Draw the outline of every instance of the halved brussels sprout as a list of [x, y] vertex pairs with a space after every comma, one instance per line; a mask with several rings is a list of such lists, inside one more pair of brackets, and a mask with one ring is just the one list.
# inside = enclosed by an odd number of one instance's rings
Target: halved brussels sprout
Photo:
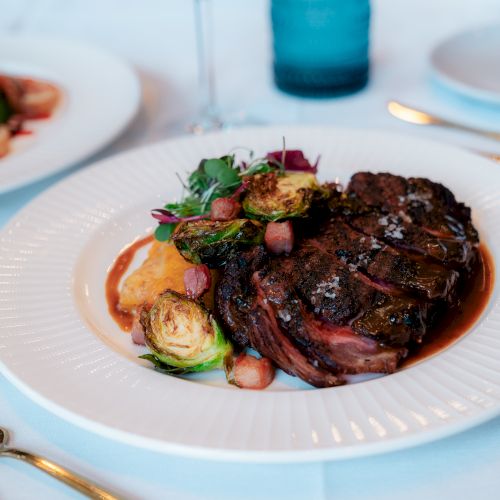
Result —
[[230, 221], [217, 221], [205, 220], [186, 222], [180, 224], [172, 236], [172, 240], [179, 251], [186, 260], [197, 264], [203, 263], [213, 268], [222, 266], [240, 251], [243, 247], [260, 244], [263, 240], [265, 227], [258, 221], [246, 219], [235, 219]]
[[151, 309], [141, 314], [141, 323], [144, 329], [146, 346], [151, 350], [152, 355], [140, 356], [151, 361], [159, 368], [174, 373], [200, 372], [224, 367], [226, 362], [230, 362], [232, 347], [229, 341], [225, 339], [221, 329], [210, 313], [198, 302], [171, 290], [168, 290], [159, 295]]
[[286, 218], [306, 216], [316, 195], [322, 191], [314, 174], [310, 173], [285, 173], [280, 175], [276, 173], [269, 173], [256, 175], [249, 177], [249, 187], [242, 204], [245, 213], [249, 216], [260, 218], [270, 221], [274, 221]]

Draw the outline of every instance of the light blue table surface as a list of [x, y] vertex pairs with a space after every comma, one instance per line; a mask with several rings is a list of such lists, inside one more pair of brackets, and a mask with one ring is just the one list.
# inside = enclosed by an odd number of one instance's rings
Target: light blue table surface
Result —
[[[500, 499], [500, 417], [461, 434], [422, 446], [388, 454], [339, 462], [285, 465], [250, 465], [192, 460], [154, 453], [111, 441], [78, 428], [36, 405], [0, 375], [0, 423], [11, 430], [13, 444], [45, 455], [92, 478], [127, 498], [162, 499], [385, 499]], [[470, 136], [402, 124], [387, 116], [384, 105], [391, 97], [414, 103], [472, 125], [500, 129], [500, 110], [455, 97], [430, 83], [426, 53], [441, 38], [468, 26], [500, 21], [498, 0], [425, 0], [407, 3], [396, 0], [375, 0], [372, 31], [374, 67], [370, 84], [364, 92], [344, 99], [318, 102], [293, 99], [277, 92], [271, 84], [267, 0], [214, 0], [216, 26], [232, 43], [215, 43], [220, 102], [227, 109], [247, 108], [263, 122], [316, 123], [382, 128], [415, 134], [499, 154], [500, 145]], [[99, 154], [71, 170], [0, 196], [0, 229], [38, 194], [94, 160], [169, 136], [177, 122], [196, 108], [196, 81], [191, 2], [184, 0], [18, 0], [4, 0], [0, 7], [0, 31], [68, 37], [101, 45], [127, 58], [138, 71], [143, 85], [143, 106], [137, 118], [125, 134]], [[0, 499], [63, 499], [80, 497], [52, 479], [22, 463], [2, 458], [0, 462]]]

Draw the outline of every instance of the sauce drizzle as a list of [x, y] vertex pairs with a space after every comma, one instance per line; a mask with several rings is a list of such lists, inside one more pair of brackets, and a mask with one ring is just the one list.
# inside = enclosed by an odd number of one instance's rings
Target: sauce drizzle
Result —
[[494, 270], [493, 259], [487, 247], [483, 243], [479, 247], [479, 259], [472, 272], [472, 276], [462, 294], [458, 305], [449, 308], [446, 313], [426, 335], [421, 346], [415, 351], [411, 352], [406, 360], [401, 364], [400, 368], [407, 367], [436, 354], [455, 343], [473, 327], [485, 309], [489, 301], [493, 287], [494, 279]]
[[106, 281], [105, 290], [109, 313], [122, 330], [129, 332], [131, 330], [134, 318], [134, 314], [120, 308], [119, 304], [120, 298], [119, 288], [121, 279], [128, 269], [137, 251], [154, 240], [154, 234], [149, 236], [139, 239], [128, 246], [121, 252], [109, 270]]

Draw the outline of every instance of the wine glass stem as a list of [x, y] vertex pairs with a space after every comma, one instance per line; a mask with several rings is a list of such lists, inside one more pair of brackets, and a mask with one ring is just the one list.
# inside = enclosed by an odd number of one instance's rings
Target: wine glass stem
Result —
[[195, 22], [197, 45], [200, 94], [200, 110], [202, 115], [209, 120], [217, 120], [217, 111], [215, 89], [215, 79], [213, 53], [213, 35], [212, 0], [195, 0]]

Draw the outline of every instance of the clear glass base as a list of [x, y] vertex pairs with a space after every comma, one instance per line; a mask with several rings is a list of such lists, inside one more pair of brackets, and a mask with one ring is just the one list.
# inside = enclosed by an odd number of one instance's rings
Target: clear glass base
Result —
[[190, 134], [197, 135], [201, 135], [205, 133], [210, 132], [221, 130], [225, 128], [225, 123], [220, 116], [205, 116], [201, 115], [190, 122], [185, 126], [185, 132]]
[[266, 124], [263, 120], [254, 117], [243, 111], [225, 114], [201, 114], [193, 117], [185, 122], [176, 124], [168, 129], [169, 135], [182, 135], [186, 134], [201, 135], [216, 131], [230, 130], [236, 128], [248, 126], [258, 126]]

